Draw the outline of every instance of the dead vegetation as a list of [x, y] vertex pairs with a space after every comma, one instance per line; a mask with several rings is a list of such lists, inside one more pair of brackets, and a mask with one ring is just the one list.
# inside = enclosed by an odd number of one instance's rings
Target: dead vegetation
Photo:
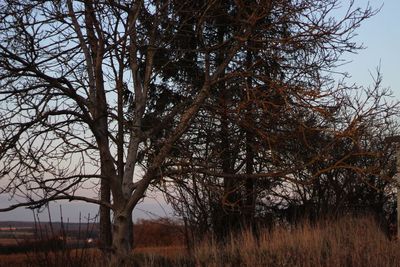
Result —
[[313, 226], [304, 224], [296, 228], [276, 228], [270, 232], [263, 231], [257, 235], [250, 232], [245, 232], [238, 236], [233, 237], [225, 244], [221, 245], [211, 240], [204, 243], [194, 250], [194, 266], [300, 266], [304, 267], [321, 266], [331, 267], [342, 266], [400, 266], [400, 244], [396, 241], [391, 242], [372, 218], [353, 218], [347, 217], [334, 222], [321, 222]]
[[[169, 245], [156, 246], [160, 231], [165, 233], [166, 229], [154, 222], [142, 221], [142, 226], [149, 224], [146, 235], [153, 237], [153, 244], [148, 240], [141, 246], [134, 249], [132, 257], [127, 266], [159, 267], [172, 266], [176, 267], [219, 266], [296, 266], [307, 267], [322, 266], [326, 267], [347, 266], [357, 267], [372, 266], [387, 267], [400, 266], [400, 243], [395, 240], [389, 240], [376, 221], [370, 217], [345, 217], [336, 221], [321, 221], [313, 225], [305, 223], [295, 227], [276, 227], [271, 230], [261, 230], [257, 233], [249, 231], [245, 231], [238, 235], [233, 235], [226, 241], [222, 243], [210, 238], [196, 245], [190, 253], [183, 245], [177, 245], [178, 235], [170, 235]], [[107, 266], [106, 261], [102, 261], [100, 251], [93, 249], [81, 249], [78, 254], [74, 251], [43, 252], [29, 255], [19, 254], [1, 256], [0, 266], [52, 266], [72, 266], [77, 263], [82, 264], [74, 266]]]

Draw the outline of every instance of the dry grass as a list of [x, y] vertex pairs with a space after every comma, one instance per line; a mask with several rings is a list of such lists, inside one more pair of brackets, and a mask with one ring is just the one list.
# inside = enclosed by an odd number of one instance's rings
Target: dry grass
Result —
[[67, 249], [56, 251], [42, 251], [10, 254], [0, 255], [0, 267], [24, 267], [28, 266], [37, 267], [65, 267], [96, 266], [100, 266], [99, 261], [101, 264], [101, 254], [99, 250], [94, 248], [86, 248], [82, 249]]
[[[209, 240], [199, 244], [190, 257], [182, 246], [174, 246], [160, 247], [156, 246], [136, 248], [127, 266], [156, 267], [184, 267], [257, 266], [281, 267], [285, 266], [314, 267], [348, 267], [400, 267], [400, 241], [390, 241], [379, 228], [373, 219], [367, 218], [345, 218], [335, 222], [322, 222], [314, 226], [305, 224], [295, 228], [277, 228], [271, 231], [261, 231], [258, 235], [250, 232], [244, 232], [238, 236], [233, 236], [224, 244]], [[20, 266], [23, 255], [17, 256], [11, 255], [6, 258], [0, 257], [0, 266]], [[105, 265], [93, 260], [99, 256], [98, 254], [83, 266], [96, 266]], [[85, 257], [96, 254], [94, 250], [85, 254]], [[70, 261], [69, 265], [53, 265], [62, 267], [69, 266], [74, 263]], [[58, 264], [63, 262], [58, 260]]]
[[373, 266], [385, 267], [400, 266], [400, 244], [396, 241], [389, 241], [373, 220], [369, 218], [347, 218], [334, 222], [324, 222], [312, 227], [306, 224], [300, 227], [291, 229], [278, 228], [271, 232], [265, 231], [257, 236], [249, 232], [244, 232], [240, 236], [231, 238], [229, 242], [222, 245], [212, 241], [207, 242], [199, 246], [194, 253], [195, 261], [195, 266], [295, 266], [308, 267], [323, 266], [327, 267], [348, 266], [356, 267]]
[[143, 247], [135, 248], [134, 250], [134, 254], [145, 254], [150, 255], [148, 254], [156, 255], [172, 259], [179, 257], [186, 256], [186, 248], [182, 246], [156, 246], [152, 247]]
[[15, 267], [19, 267], [26, 266], [27, 256], [24, 254], [23, 254], [17, 253], [19, 254], [4, 255], [0, 255], [0, 267], [11, 267], [9, 266]]

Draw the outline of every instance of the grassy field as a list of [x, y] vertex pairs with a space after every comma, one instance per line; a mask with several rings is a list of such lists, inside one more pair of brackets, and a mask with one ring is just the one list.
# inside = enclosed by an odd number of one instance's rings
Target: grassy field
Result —
[[[334, 222], [325, 221], [313, 226], [306, 224], [296, 227], [277, 227], [270, 231], [265, 230], [257, 234], [248, 231], [232, 237], [228, 241], [222, 244], [210, 239], [198, 244], [190, 254], [183, 246], [170, 245], [166, 246], [143, 246], [135, 249], [128, 266], [158, 267], [171, 266], [177, 267], [202, 266], [206, 267], [229, 266], [283, 266], [316, 267], [314, 266], [335, 267], [339, 266], [364, 267], [368, 266], [385, 267], [400, 266], [400, 242], [389, 240], [372, 218], [352, 218], [348, 217]], [[80, 256], [81, 251], [62, 256], [46, 256], [54, 259], [80, 257], [81, 261], [66, 260], [60, 261], [52, 265], [50, 260], [44, 265], [35, 265], [37, 266], [106, 266], [103, 261], [99, 261], [99, 252], [95, 249], [89, 249], [84, 257]], [[0, 266], [10, 266], [17, 267], [25, 256], [19, 255], [0, 256]], [[64, 262], [66, 265], [56, 265]], [[29, 256], [31, 262], [33, 254]], [[36, 255], [40, 258], [44, 256]]]
[[344, 266], [360, 267], [367, 266], [400, 266], [400, 244], [396, 241], [390, 241], [371, 218], [362, 218], [357, 219], [346, 218], [335, 222], [322, 222], [315, 226], [305, 225], [293, 229], [278, 228], [270, 232], [263, 232], [257, 236], [249, 232], [242, 233], [240, 236], [232, 237], [230, 241], [223, 245], [210, 241], [198, 247], [194, 254], [196, 266], [300, 266], [304, 267], [323, 266], [329, 267]]

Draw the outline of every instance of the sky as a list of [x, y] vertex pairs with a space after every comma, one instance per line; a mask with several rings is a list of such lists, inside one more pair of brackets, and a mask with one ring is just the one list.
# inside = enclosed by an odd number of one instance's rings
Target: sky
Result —
[[[347, 80], [349, 82], [364, 86], [372, 85], [373, 81], [370, 73], [374, 73], [379, 65], [383, 78], [383, 86], [390, 88], [393, 92], [396, 99], [400, 99], [400, 0], [355, 0], [357, 6], [365, 7], [368, 3], [377, 9], [381, 7], [381, 11], [376, 15], [363, 23], [357, 31], [358, 34], [354, 40], [364, 45], [365, 49], [360, 51], [356, 54], [344, 55], [343, 59], [351, 62], [341, 67], [337, 70], [347, 72], [352, 76]], [[98, 209], [95, 205], [79, 203], [63, 202], [59, 202], [50, 206], [51, 216], [54, 221], [60, 221], [60, 206], [61, 204], [65, 222], [68, 217], [71, 222], [78, 222], [80, 213], [84, 222], [90, 213], [90, 217], [97, 215]], [[154, 194], [147, 198], [135, 208], [134, 215], [135, 220], [143, 218], [156, 218], [160, 216], [164, 217], [173, 215], [173, 211], [165, 202], [161, 196]], [[32, 212], [23, 208], [4, 213], [0, 213], [0, 221], [32, 221], [33, 217]], [[40, 216], [41, 221], [48, 221], [47, 211], [44, 211]], [[6, 203], [9, 201], [7, 196], [0, 195], [0, 203]], [[341, 2], [345, 3], [350, 0], [344, 0]]]
[[344, 59], [351, 61], [351, 62], [340, 68], [351, 75], [349, 81], [354, 82], [360, 85], [367, 86], [372, 84], [372, 79], [370, 73], [375, 73], [377, 67], [379, 67], [383, 76], [383, 86], [388, 87], [392, 90], [397, 99], [400, 99], [400, 7], [400, 0], [373, 0], [369, 1], [363, 0], [357, 0], [356, 3], [360, 6], [364, 6], [369, 2], [372, 7], [381, 8], [380, 12], [376, 15], [363, 23], [357, 31], [358, 35], [355, 39], [356, 42], [363, 44], [366, 48], [360, 51], [356, 54], [345, 55]]

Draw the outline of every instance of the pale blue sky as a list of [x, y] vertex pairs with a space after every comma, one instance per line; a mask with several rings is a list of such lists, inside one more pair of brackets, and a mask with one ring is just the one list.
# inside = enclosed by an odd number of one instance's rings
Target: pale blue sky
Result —
[[[361, 51], [357, 54], [344, 55], [344, 59], [352, 61], [344, 66], [340, 67], [339, 71], [346, 71], [352, 76], [347, 82], [354, 82], [360, 85], [367, 86], [372, 84], [372, 79], [369, 72], [374, 73], [377, 66], [379, 66], [383, 75], [383, 86], [391, 88], [397, 98], [400, 99], [400, 0], [370, 0], [370, 4], [374, 7], [378, 8], [383, 4], [381, 11], [374, 17], [365, 22], [361, 26], [357, 31], [358, 35], [355, 40], [359, 43], [363, 43], [366, 49]], [[135, 217], [146, 218], [153, 217], [152, 213], [162, 216], [171, 215], [171, 209], [166, 207], [166, 214], [161, 206], [165, 207], [165, 203], [158, 204], [154, 199], [149, 199], [140, 205]], [[69, 217], [71, 221], [77, 221], [80, 210], [85, 217], [89, 212], [93, 217], [97, 212], [97, 206], [78, 203], [63, 203], [63, 207], [64, 217]], [[14, 211], [0, 214], [0, 221], [11, 220], [32, 220], [32, 213], [22, 208]], [[58, 205], [53, 205], [52, 211], [54, 220], [59, 220], [59, 209]], [[356, 5], [361, 6], [366, 6], [368, 1], [364, 0], [356, 0]], [[0, 201], [3, 203], [8, 200], [6, 196], [0, 196]], [[44, 214], [41, 218], [45, 221], [47, 220], [47, 215]], [[344, 4], [349, 0], [343, 0]], [[164, 202], [160, 199], [159, 201]]]
[[[370, 5], [377, 8], [382, 6], [381, 10], [378, 14], [367, 21], [365, 21], [357, 31], [358, 35], [355, 40], [359, 43], [363, 43], [366, 49], [362, 50], [357, 54], [351, 54], [343, 56], [347, 60], [351, 60], [352, 62], [340, 68], [340, 69], [348, 72], [352, 77], [349, 81], [354, 82], [360, 85], [369, 86], [372, 82], [370, 72], [375, 73], [376, 68], [380, 65], [380, 68], [383, 75], [383, 86], [392, 88], [391, 89], [399, 100], [400, 98], [400, 7], [400, 0], [373, 0], [369, 1]], [[368, 2], [367, 0], [357, 0], [356, 5], [365, 6]]]

